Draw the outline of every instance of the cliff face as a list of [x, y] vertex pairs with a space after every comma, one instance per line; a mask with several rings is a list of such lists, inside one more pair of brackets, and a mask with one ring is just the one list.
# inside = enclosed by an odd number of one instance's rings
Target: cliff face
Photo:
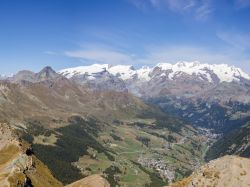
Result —
[[25, 184], [31, 184], [37, 187], [48, 186], [52, 186], [59, 187], [63, 185], [53, 177], [51, 173], [45, 165], [40, 161], [36, 157], [33, 153], [29, 151], [29, 145], [21, 141], [13, 131], [9, 125], [5, 124], [0, 124], [0, 156], [1, 154], [0, 161], [0, 182], [1, 186], [13, 187], [17, 187], [22, 186]]
[[196, 171], [189, 177], [183, 180], [172, 185], [171, 187], [194, 187], [207, 186], [226, 187], [224, 186], [231, 187], [243, 187], [250, 186], [250, 159], [238, 157], [236, 156], [225, 156], [218, 159], [211, 161], [207, 164]]

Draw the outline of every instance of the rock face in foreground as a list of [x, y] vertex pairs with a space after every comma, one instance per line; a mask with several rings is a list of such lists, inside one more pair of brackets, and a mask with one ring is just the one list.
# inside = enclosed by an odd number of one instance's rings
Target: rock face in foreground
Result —
[[46, 166], [32, 154], [26, 150], [30, 150], [25, 142], [20, 141], [17, 135], [16, 135], [8, 124], [0, 123], [0, 187], [16, 187], [25, 186], [44, 187], [44, 186], [62, 187], [62, 184], [56, 180]]
[[170, 186], [173, 187], [199, 187], [203, 186], [220, 187], [245, 187], [250, 186], [250, 159], [234, 156], [225, 156], [218, 159], [211, 161], [207, 164], [196, 171], [189, 177], [183, 180], [172, 185]]
[[99, 175], [92, 175], [90, 176], [85, 178], [81, 180], [75, 182], [66, 186], [67, 187], [110, 187], [110, 186], [106, 179], [105, 179]]

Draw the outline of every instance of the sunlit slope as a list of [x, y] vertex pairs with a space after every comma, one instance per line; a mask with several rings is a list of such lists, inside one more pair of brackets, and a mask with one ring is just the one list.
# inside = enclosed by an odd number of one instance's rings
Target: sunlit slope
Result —
[[48, 167], [56, 178], [64, 184], [68, 184], [93, 174], [98, 174], [107, 179], [111, 186], [121, 185], [134, 186], [162, 186], [168, 183], [182, 178], [188, 175], [203, 162], [203, 152], [206, 147], [206, 137], [196, 130], [182, 121], [163, 112], [157, 108], [146, 104], [138, 98], [126, 92], [104, 91], [95, 91], [77, 84], [61, 76], [56, 76], [49, 69], [45, 69], [45, 74], [41, 73], [37, 76], [43, 80], [30, 82], [26, 80], [15, 83], [1, 81], [0, 98], [0, 120], [9, 122], [20, 137], [31, 144], [37, 157]]
[[224, 156], [224, 157], [211, 161], [207, 164], [196, 171], [189, 177], [183, 180], [172, 185], [171, 187], [192, 187], [201, 186], [232, 187], [245, 187], [250, 186], [250, 159], [238, 157], [236, 156]]
[[21, 186], [25, 184], [25, 180], [30, 179], [33, 186], [38, 187], [48, 186], [54, 187], [58, 186], [59, 187], [63, 185], [60, 182], [54, 178], [48, 168], [40, 161], [33, 155], [27, 154], [28, 146], [25, 142], [22, 142], [7, 124], [0, 124], [0, 182], [1, 186], [6, 187], [10, 186], [12, 187]]

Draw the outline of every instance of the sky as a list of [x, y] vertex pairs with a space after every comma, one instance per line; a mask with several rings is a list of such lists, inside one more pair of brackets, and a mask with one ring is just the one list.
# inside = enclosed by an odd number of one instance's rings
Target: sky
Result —
[[250, 74], [250, 0], [104, 0], [0, 0], [0, 74], [10, 75], [20, 70], [28, 69], [36, 72], [48, 65], [56, 70], [95, 63], [100, 63], [132, 65], [137, 68], [145, 65], [150, 66], [163, 62], [174, 63], [178, 61], [199, 61], [203, 63], [217, 64], [224, 63], [238, 67]]

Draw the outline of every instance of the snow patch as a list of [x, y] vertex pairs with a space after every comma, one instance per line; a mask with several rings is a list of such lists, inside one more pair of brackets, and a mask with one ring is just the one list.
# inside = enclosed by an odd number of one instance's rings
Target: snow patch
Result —
[[111, 66], [108, 70], [108, 72], [115, 76], [116, 76], [122, 79], [123, 80], [132, 79], [134, 75], [135, 76], [136, 75], [136, 71], [134, 70], [133, 66], [125, 65], [117, 65], [115, 66]]
[[108, 64], [92, 64], [94, 65], [87, 66], [83, 66], [72, 68], [65, 69], [58, 72], [58, 73], [63, 75], [67, 77], [68, 78], [72, 78], [74, 76], [78, 75], [82, 75], [86, 74], [91, 75], [103, 72], [107, 70], [109, 66]]

